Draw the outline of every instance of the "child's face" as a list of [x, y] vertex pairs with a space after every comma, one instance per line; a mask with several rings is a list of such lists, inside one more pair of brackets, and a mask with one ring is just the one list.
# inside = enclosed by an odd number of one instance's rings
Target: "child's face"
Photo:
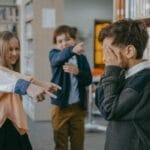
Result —
[[70, 37], [70, 40], [68, 40], [68, 45], [70, 46], [74, 46], [76, 44], [76, 40]]
[[121, 63], [122, 68], [128, 68], [129, 57], [128, 59], [126, 52], [126, 46], [125, 48], [121, 48], [117, 46], [113, 45], [112, 46], [113, 38], [108, 38], [110, 37], [106, 38], [105, 38], [103, 42], [103, 58], [105, 65], [106, 63], [106, 66], [109, 61], [109, 65], [113, 65], [115, 61], [117, 63], [118, 63], [119, 67], [120, 65], [119, 63]]
[[10, 65], [14, 65], [17, 61], [19, 59], [20, 53], [20, 49], [18, 39], [17, 39], [13, 37], [14, 38], [10, 39], [9, 44], [9, 49], [7, 53], [5, 55], [5, 59], [7, 64]]
[[69, 43], [70, 39], [70, 36], [67, 34], [63, 33], [59, 35], [56, 37], [56, 47], [61, 50], [62, 50], [67, 47], [71, 45], [69, 45], [70, 41]]

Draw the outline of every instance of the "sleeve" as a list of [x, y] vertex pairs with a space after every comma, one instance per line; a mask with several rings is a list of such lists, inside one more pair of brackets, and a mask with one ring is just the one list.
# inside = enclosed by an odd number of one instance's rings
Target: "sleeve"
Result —
[[49, 60], [51, 64], [53, 67], [56, 66], [63, 65], [66, 61], [67, 63], [68, 59], [70, 59], [74, 54], [72, 51], [73, 47], [70, 47], [63, 50], [63, 51], [55, 49], [51, 50], [49, 54]]
[[8, 73], [2, 70], [0, 70], [0, 92], [14, 92], [15, 86], [17, 82], [17, 80], [18, 80], [16, 76]]
[[[123, 79], [121, 80], [119, 76], [120, 76], [121, 68], [114, 66], [110, 66], [106, 67], [106, 72], [104, 76], [102, 77], [98, 87], [96, 91], [96, 104], [98, 108], [101, 112], [103, 116], [106, 120], [125, 120], [140, 119], [139, 112], [137, 111], [138, 109], [138, 105], [140, 106], [141, 93], [136, 90], [136, 87], [140, 85], [141, 83], [136, 82], [132, 81], [135, 83], [137, 83], [133, 86], [132, 84], [126, 87], [125, 88], [123, 84]], [[121, 85], [123, 86], [123, 87], [118, 86]]]
[[27, 93], [27, 89], [30, 84], [30, 82], [23, 79], [19, 79], [16, 83], [15, 87], [14, 92], [21, 95], [26, 95]]
[[3, 70], [0, 69], [0, 92], [11, 92], [16, 93], [22, 95], [26, 94], [26, 91], [30, 83], [30, 82], [23, 79], [19, 79], [18, 76], [12, 73], [12, 74], [7, 71]]

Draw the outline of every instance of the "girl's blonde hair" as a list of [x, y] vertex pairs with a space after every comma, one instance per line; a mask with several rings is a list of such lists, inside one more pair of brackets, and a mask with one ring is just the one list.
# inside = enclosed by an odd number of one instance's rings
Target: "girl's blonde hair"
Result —
[[11, 66], [8, 65], [6, 60], [5, 58], [6, 52], [7, 54], [10, 48], [9, 42], [12, 38], [16, 38], [18, 40], [19, 46], [20, 48], [20, 43], [19, 39], [16, 35], [9, 31], [4, 31], [0, 33], [0, 65], [1, 65], [10, 69], [12, 69], [18, 72], [20, 71], [20, 57], [15, 64]]

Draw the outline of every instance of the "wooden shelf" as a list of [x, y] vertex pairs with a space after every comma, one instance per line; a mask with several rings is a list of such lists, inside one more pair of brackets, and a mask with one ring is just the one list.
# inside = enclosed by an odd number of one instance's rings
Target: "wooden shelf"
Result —
[[18, 22], [16, 20], [16, 22], [5, 20], [0, 20], [0, 23], [3, 24], [17, 24]]
[[18, 16], [17, 5], [13, 4], [1, 4], [0, 2], [0, 31], [7, 30], [9, 30], [16, 33], [17, 32], [18, 24]]
[[150, 27], [150, 16], [149, 18], [143, 17], [145, 18], [136, 18], [136, 20], [142, 20], [146, 23], [147, 27]]
[[26, 40], [34, 40], [33, 36], [26, 36]]
[[150, 12], [148, 8], [147, 9], [148, 5], [150, 5], [148, 0], [114, 0], [114, 7], [113, 11], [114, 15], [114, 21], [126, 18], [130, 18], [138, 20], [141, 19], [139, 20], [144, 19], [147, 23], [147, 19], [149, 19], [150, 17]]
[[29, 15], [31, 16], [28, 16], [25, 18], [25, 22], [30, 22], [34, 19], [33, 15]]
[[[34, 21], [33, 11], [34, 13], [33, 6], [33, 1], [31, 0], [25, 0], [23, 10], [24, 16], [23, 20], [24, 28], [24, 41], [25, 39], [24, 45], [26, 48], [26, 50], [24, 50], [24, 54], [25, 56], [23, 64], [24, 71], [22, 72], [26, 73], [27, 72], [29, 76], [30, 73], [30, 75], [34, 73], [33, 68], [34, 70], [33, 66], [33, 62], [32, 61], [34, 60], [31, 61], [32, 58], [33, 60], [33, 54], [31, 57], [31, 53], [32, 55], [34, 51], [34, 44], [33, 44], [35, 40], [34, 37], [33, 32], [34, 34], [33, 27], [33, 23], [35, 20]], [[26, 64], [28, 64], [28, 68], [27, 69]]]
[[0, 7], [16, 7], [17, 9], [17, 5], [15, 4], [4, 4], [0, 3]]
[[[41, 80], [47, 81], [49, 82], [51, 73], [49, 70], [48, 54], [52, 43], [51, 41], [54, 28], [47, 28], [43, 27], [41, 23], [43, 18], [42, 10], [46, 8], [51, 10], [52, 6], [56, 9], [56, 7], [59, 11], [57, 12], [60, 13], [60, 5], [61, 7], [63, 3], [59, 0], [55, 0], [55, 5], [53, 0], [22, 0], [22, 2], [18, 3], [20, 6], [20, 13], [21, 11], [20, 19], [20, 23], [21, 27], [20, 31], [21, 51], [21, 72], [24, 74], [30, 75], [35, 77]], [[29, 116], [34, 120], [49, 120], [50, 116], [49, 110], [49, 106], [47, 102], [50, 104], [48, 100], [47, 99], [46, 105], [43, 101], [42, 104], [33, 103], [33, 100], [28, 97], [25, 97], [23, 101], [24, 105], [24, 107]], [[57, 8], [59, 5], [59, 9]], [[40, 68], [38, 67], [41, 66]]]
[[25, 0], [25, 5], [26, 5], [32, 2], [32, 0]]
[[[127, 12], [126, 13], [125, 19], [126, 18], [130, 18], [136, 20], [141, 20], [145, 22], [148, 29], [149, 36], [150, 34], [150, 10], [149, 10], [150, 8], [146, 8], [149, 6], [147, 5], [150, 5], [148, 0], [125, 0], [125, 6], [123, 11]], [[147, 45], [147, 46], [146, 50], [145, 48], [144, 59], [150, 59], [150, 39]], [[119, 3], [123, 0], [114, 0], [114, 18], [116, 18], [116, 16], [115, 16], [117, 12], [116, 13], [116, 9], [115, 4], [118, 3]]]

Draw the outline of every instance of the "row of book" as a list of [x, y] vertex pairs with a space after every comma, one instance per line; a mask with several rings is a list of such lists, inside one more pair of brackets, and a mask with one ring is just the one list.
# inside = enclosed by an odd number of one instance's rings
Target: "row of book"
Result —
[[17, 11], [16, 7], [0, 7], [0, 22], [2, 23], [7, 22], [5, 23], [9, 22], [13, 22], [13, 23], [17, 21]]
[[135, 19], [148, 18], [150, 17], [150, 0], [114, 0], [114, 20], [119, 20], [125, 18], [131, 18]]
[[0, 31], [8, 30], [13, 32], [17, 32], [17, 28], [18, 16], [17, 8], [14, 4], [14, 6], [10, 5], [11, 6], [7, 5], [9, 6], [0, 5]]

